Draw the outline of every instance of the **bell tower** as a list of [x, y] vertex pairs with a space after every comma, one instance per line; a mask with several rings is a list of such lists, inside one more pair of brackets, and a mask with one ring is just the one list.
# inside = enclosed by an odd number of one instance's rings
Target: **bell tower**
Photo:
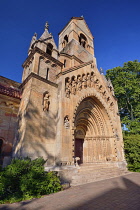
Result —
[[[49, 26], [48, 22], [46, 22], [45, 27], [45, 29], [43, 33], [39, 39], [37, 39], [37, 34], [35, 33], [32, 38], [31, 41], [28, 52], [28, 56], [24, 63], [22, 65], [24, 69], [23, 71], [22, 82], [32, 73], [34, 73], [42, 77], [47, 80], [49, 80], [53, 82], [55, 81], [55, 74], [57, 74], [56, 66], [58, 65], [58, 66], [62, 66], [58, 60], [58, 50], [52, 35], [53, 34], [49, 33]], [[61, 67], [58, 69], [60, 70], [62, 68]]]
[[[61, 32], [59, 34], [59, 44], [60, 60], [63, 64], [64, 62], [64, 67], [72, 67], [76, 65], [84, 62], [88, 62], [94, 59], [94, 49], [93, 40], [94, 38], [91, 33], [83, 17], [72, 17], [71, 19]], [[71, 61], [70, 63], [70, 57], [73, 62]]]

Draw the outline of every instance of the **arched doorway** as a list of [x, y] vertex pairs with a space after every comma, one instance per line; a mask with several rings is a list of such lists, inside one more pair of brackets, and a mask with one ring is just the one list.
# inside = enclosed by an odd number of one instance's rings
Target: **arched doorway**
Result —
[[85, 132], [84, 131], [81, 127], [77, 127], [76, 131], [75, 132], [75, 157], [79, 157], [80, 159], [79, 161], [78, 159], [78, 164], [82, 164], [83, 162], [83, 145], [85, 136]]
[[111, 161], [116, 160], [116, 156], [114, 142], [112, 129], [109, 118], [105, 109], [99, 100], [98, 100], [94, 97], [87, 97], [82, 101], [77, 109], [75, 116], [75, 120], [74, 124], [76, 129], [75, 130], [75, 157], [79, 157], [80, 158], [79, 162], [80, 164], [85, 163], [89, 163], [107, 161]]

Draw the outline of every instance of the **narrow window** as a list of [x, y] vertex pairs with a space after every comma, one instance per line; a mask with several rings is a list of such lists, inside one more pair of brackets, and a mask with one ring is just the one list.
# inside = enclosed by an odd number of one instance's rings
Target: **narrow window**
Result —
[[49, 53], [47, 54], [52, 55], [53, 45], [50, 43], [48, 43], [46, 53]]
[[47, 80], [49, 80], [49, 68], [47, 68], [46, 77]]
[[66, 66], [66, 58], [64, 61], [64, 69]]

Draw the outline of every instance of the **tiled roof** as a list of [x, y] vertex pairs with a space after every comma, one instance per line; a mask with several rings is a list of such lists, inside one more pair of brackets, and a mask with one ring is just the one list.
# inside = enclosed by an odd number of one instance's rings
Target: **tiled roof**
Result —
[[16, 98], [21, 99], [21, 91], [11, 87], [7, 87], [1, 84], [0, 85], [0, 94], [6, 95], [12, 97]]

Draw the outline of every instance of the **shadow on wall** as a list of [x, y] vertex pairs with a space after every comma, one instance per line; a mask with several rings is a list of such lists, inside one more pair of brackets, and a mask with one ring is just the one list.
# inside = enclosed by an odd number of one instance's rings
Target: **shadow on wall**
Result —
[[54, 114], [49, 110], [50, 111], [44, 111], [43, 113], [43, 109], [42, 107], [42, 112], [40, 112], [39, 108], [32, 103], [31, 104], [31, 101], [26, 110], [28, 110], [27, 111], [23, 113], [19, 113], [18, 126], [18, 132], [16, 136], [16, 140], [14, 146], [13, 153], [13, 157], [25, 157], [29, 156], [33, 159], [39, 157], [43, 157], [43, 158], [48, 160], [46, 165], [53, 164], [57, 158], [56, 156], [55, 158], [55, 144], [56, 130], [57, 118], [57, 114], [58, 113]]
[[51, 196], [46, 196], [42, 198], [23, 202], [10, 205], [3, 205], [0, 209], [7, 210], [18, 209], [22, 210], [31, 209], [37, 210], [38, 209], [52, 209], [75, 210], [103, 210], [107, 209], [112, 210], [116, 209], [117, 210], [121, 209], [122, 210], [128, 210], [133, 209], [135, 210], [140, 209], [140, 186], [138, 185], [140, 176], [133, 176], [131, 173], [131, 179], [129, 175], [127, 177], [129, 178], [121, 177], [102, 181], [79, 186], [66, 191], [62, 193], [57, 193]]

